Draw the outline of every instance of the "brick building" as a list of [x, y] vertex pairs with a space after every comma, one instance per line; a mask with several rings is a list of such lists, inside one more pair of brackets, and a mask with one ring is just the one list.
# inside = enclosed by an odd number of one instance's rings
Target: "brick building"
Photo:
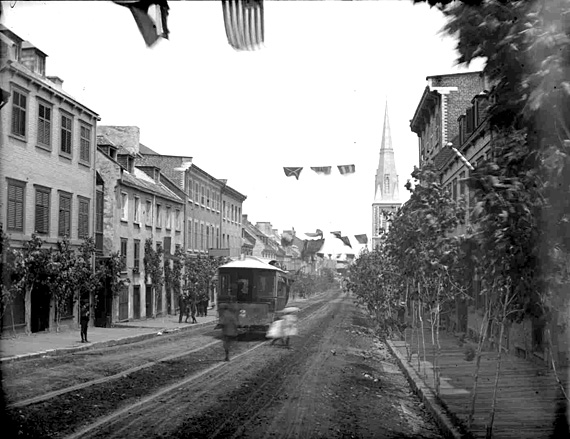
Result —
[[241, 212], [246, 196], [227, 185], [227, 180], [219, 180], [194, 164], [191, 157], [161, 155], [149, 149], [143, 151], [142, 156], [136, 159], [143, 166], [151, 165], [160, 167], [165, 174], [183, 191], [186, 197], [185, 232], [185, 241], [184, 246], [187, 252], [198, 255], [222, 255], [236, 257], [241, 254]]
[[165, 252], [162, 263], [171, 263], [167, 256], [173, 253], [176, 247], [184, 245], [184, 215], [185, 205], [182, 193], [158, 167], [150, 166], [141, 167], [135, 166], [136, 160], [140, 155], [139, 129], [135, 127], [99, 126], [98, 130], [97, 173], [97, 188], [102, 200], [98, 205], [97, 220], [97, 230], [103, 237], [97, 241], [103, 259], [118, 251], [125, 260], [126, 268], [121, 275], [127, 284], [116, 298], [107, 291], [103, 291], [104, 299], [98, 301], [95, 313], [96, 324], [102, 326], [113, 322], [152, 317], [176, 312], [178, 294], [164, 285], [157, 289], [151, 282], [144, 269], [145, 241], [150, 238], [154, 249], [162, 247]]
[[[93, 236], [95, 187], [95, 162], [97, 114], [64, 91], [61, 78], [46, 75], [46, 54], [5, 27], [0, 24], [0, 88], [5, 102], [0, 111], [0, 221], [12, 247], [19, 247], [35, 233], [45, 242], [44, 246], [52, 246], [66, 235], [74, 248], [86, 238]], [[12, 312], [6, 312], [2, 324], [34, 332], [48, 330], [54, 325], [55, 309], [48, 296], [37, 288], [27, 297], [17, 297], [12, 304], [14, 321], [11, 321]], [[74, 326], [77, 322], [78, 308], [70, 301], [61, 317], [61, 326]]]

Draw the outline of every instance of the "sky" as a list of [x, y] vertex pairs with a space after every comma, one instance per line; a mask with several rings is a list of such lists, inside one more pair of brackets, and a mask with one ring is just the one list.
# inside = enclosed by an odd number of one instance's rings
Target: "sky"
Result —
[[[456, 66], [455, 40], [440, 33], [446, 20], [438, 10], [407, 0], [382, 0], [374, 1], [264, 1], [265, 43], [261, 50], [241, 53], [228, 46], [220, 1], [191, 1], [169, 2], [169, 40], [161, 40], [151, 48], [147, 48], [128, 9], [108, 1], [44, 2], [4, 1], [2, 23], [47, 54], [46, 74], [61, 77], [66, 91], [101, 116], [100, 125], [134, 125], [140, 128], [142, 143], [161, 154], [191, 156], [196, 165], [246, 196], [242, 211], [252, 223], [267, 221], [280, 231], [294, 229], [299, 232], [339, 230], [354, 242], [354, 234], [371, 234], [375, 175], [378, 164], [386, 100], [402, 201], [410, 197], [404, 186], [418, 160], [418, 138], [408, 127], [426, 85], [426, 76], [480, 70], [483, 65]], [[303, 167], [299, 180], [284, 175], [285, 166]], [[333, 166], [331, 176], [316, 175], [310, 166]], [[342, 176], [336, 166], [354, 164], [356, 173]]]

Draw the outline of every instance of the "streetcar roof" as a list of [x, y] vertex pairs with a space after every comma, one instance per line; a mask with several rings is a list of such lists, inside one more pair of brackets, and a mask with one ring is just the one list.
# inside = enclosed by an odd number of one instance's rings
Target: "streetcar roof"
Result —
[[242, 268], [257, 269], [272, 270], [284, 273], [284, 271], [276, 267], [256, 258], [248, 257], [243, 260], [236, 260], [223, 265], [219, 267], [220, 269], [225, 268]]

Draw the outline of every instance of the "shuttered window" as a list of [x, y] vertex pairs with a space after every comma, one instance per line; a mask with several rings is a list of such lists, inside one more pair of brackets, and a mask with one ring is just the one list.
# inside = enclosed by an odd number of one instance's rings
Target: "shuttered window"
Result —
[[60, 151], [62, 154], [71, 155], [72, 151], [72, 118], [62, 113], [61, 118], [61, 140]]
[[103, 194], [101, 191], [97, 191], [96, 196], [96, 212], [95, 231], [98, 233], [103, 233], [103, 223], [104, 203], [104, 199]]
[[89, 164], [90, 160], [91, 140], [91, 128], [85, 125], [81, 125], [80, 130], [80, 160]]
[[38, 118], [37, 137], [37, 141], [39, 145], [46, 146], [51, 146], [51, 132], [52, 108], [40, 102], [38, 105]]
[[25, 137], [26, 133], [26, 119], [27, 97], [23, 94], [19, 92], [14, 90], [12, 100], [12, 134], [20, 136]]
[[35, 232], [39, 234], [49, 234], [49, 226], [50, 204], [50, 193], [49, 189], [40, 188], [36, 188], [35, 205]]
[[89, 237], [89, 199], [79, 198], [78, 221], [78, 238], [84, 239]]
[[58, 234], [60, 236], [65, 236], [70, 237], [71, 229], [71, 195], [69, 194], [60, 193], [59, 200], [59, 211]]
[[8, 195], [7, 218], [7, 226], [8, 230], [23, 232], [24, 226], [24, 212], [25, 190], [25, 184], [17, 182], [9, 181], [8, 184]]

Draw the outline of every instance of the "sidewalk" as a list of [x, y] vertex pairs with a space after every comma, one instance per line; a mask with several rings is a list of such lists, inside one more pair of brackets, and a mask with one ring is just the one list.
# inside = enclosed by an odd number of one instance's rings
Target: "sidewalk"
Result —
[[[465, 437], [484, 438], [491, 408], [496, 368], [496, 352], [484, 352], [481, 359], [474, 419], [472, 427], [468, 431], [466, 426], [471, 402], [471, 392], [476, 361], [465, 356], [468, 344], [476, 349], [476, 344], [466, 343], [461, 347], [458, 338], [444, 331], [440, 333], [441, 354], [440, 359], [440, 396], [436, 397], [433, 379], [431, 330], [425, 327], [426, 361], [423, 361], [423, 348], [420, 347], [420, 361], [418, 366], [416, 335], [411, 349], [412, 360], [408, 361], [408, 353], [405, 341], [389, 341], [388, 345], [394, 353], [412, 385], [437, 420], [448, 437]], [[507, 354], [503, 354], [493, 431], [493, 438], [519, 438], [524, 439], [549, 438], [553, 430], [558, 385], [553, 372], [542, 366], [531, 363], [527, 360]], [[559, 375], [563, 380], [567, 375], [567, 370], [560, 370]], [[409, 342], [410, 332], [406, 336]]]
[[110, 328], [88, 327], [88, 338], [91, 343], [81, 343], [80, 331], [67, 330], [62, 332], [47, 332], [35, 333], [31, 335], [19, 334], [15, 336], [11, 335], [9, 331], [5, 332], [0, 340], [0, 362], [11, 361], [49, 354], [53, 355], [90, 349], [96, 347], [110, 346], [135, 342], [155, 337], [166, 333], [187, 330], [211, 323], [217, 322], [217, 313], [210, 309], [207, 317], [197, 317], [198, 324], [183, 323], [178, 323], [178, 316], [170, 315], [153, 319], [119, 323]]

